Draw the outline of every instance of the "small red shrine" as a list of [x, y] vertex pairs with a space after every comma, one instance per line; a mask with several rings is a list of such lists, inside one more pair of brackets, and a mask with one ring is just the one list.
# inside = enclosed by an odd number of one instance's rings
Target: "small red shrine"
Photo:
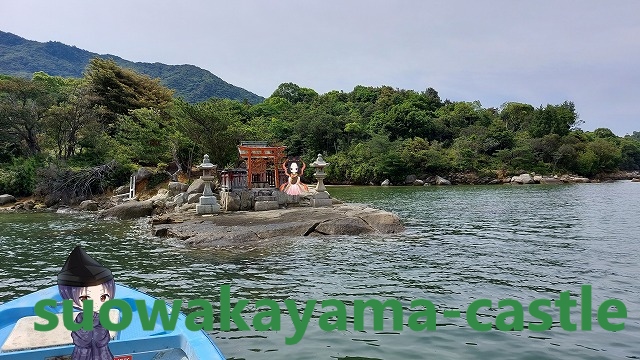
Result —
[[247, 170], [247, 188], [256, 188], [275, 187], [277, 190], [286, 180], [286, 176], [282, 170], [281, 165], [286, 158], [285, 151], [286, 146], [268, 146], [267, 141], [243, 141], [238, 147], [240, 157], [246, 162]]

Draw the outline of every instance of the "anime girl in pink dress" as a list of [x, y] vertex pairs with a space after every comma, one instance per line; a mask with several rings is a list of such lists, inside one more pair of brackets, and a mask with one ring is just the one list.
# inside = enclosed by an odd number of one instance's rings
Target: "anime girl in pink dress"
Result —
[[[287, 183], [281, 185], [280, 188], [281, 191], [289, 195], [300, 195], [304, 192], [308, 192], [308, 186], [300, 181], [300, 176], [298, 171], [300, 168], [299, 163], [303, 164], [300, 173], [304, 172], [306, 165], [302, 160], [293, 159], [295, 160], [288, 160], [283, 163], [282, 166], [285, 171], [285, 173], [288, 177]], [[287, 164], [289, 165], [287, 168]]]

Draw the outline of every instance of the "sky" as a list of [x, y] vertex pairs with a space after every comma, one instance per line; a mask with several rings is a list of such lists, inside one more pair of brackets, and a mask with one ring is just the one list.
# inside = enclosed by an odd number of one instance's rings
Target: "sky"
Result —
[[523, 102], [538, 107], [573, 100], [585, 131], [606, 127], [621, 136], [640, 130], [640, 0], [601, 1], [587, 0], [441, 0], [244, 0], [230, 1], [208, 0], [175, 1], [161, 0], [114, 0], [97, 2], [82, 0], [0, 0], [0, 29], [36, 41], [57, 41], [96, 53], [116, 55], [131, 61], [192, 64], [210, 71], [227, 82], [268, 98], [281, 83], [291, 82], [322, 94], [335, 90], [349, 92], [356, 86], [382, 86], [423, 91], [431, 87], [437, 90], [441, 98], [456, 101], [480, 101], [483, 107], [498, 107], [507, 102]]

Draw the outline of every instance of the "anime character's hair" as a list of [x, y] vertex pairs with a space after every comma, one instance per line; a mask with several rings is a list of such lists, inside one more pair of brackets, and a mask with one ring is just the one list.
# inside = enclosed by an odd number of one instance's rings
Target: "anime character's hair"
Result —
[[[79, 298], [81, 293], [87, 287], [82, 287], [62, 285], [58, 285], [59, 292], [63, 300], [72, 299], [75, 305], [79, 306], [83, 305]], [[105, 292], [109, 294], [109, 298], [112, 299], [115, 297], [115, 281], [113, 279], [101, 284]]]
[[298, 157], [294, 157], [292, 158], [288, 158], [285, 163], [285, 165], [287, 172], [291, 170], [291, 164], [296, 163], [298, 167], [297, 173], [301, 176], [306, 166], [306, 164]]

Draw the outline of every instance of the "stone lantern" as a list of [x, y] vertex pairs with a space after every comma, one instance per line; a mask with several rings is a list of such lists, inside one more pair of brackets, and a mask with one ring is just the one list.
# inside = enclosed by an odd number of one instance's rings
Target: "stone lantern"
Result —
[[200, 197], [199, 202], [196, 206], [196, 213], [200, 215], [218, 213], [220, 210], [217, 200], [211, 188], [211, 182], [217, 178], [215, 174], [217, 166], [211, 163], [207, 154], [205, 154], [202, 164], [198, 165], [201, 170], [202, 168], [203, 174], [200, 178], [204, 183], [204, 188], [202, 197]]
[[330, 164], [323, 159], [321, 154], [318, 154], [317, 158], [310, 166], [316, 169], [314, 175], [318, 182], [316, 186], [316, 192], [311, 200], [311, 205], [314, 207], [332, 206], [332, 200], [324, 185], [323, 181], [327, 174], [324, 172], [324, 168]]

